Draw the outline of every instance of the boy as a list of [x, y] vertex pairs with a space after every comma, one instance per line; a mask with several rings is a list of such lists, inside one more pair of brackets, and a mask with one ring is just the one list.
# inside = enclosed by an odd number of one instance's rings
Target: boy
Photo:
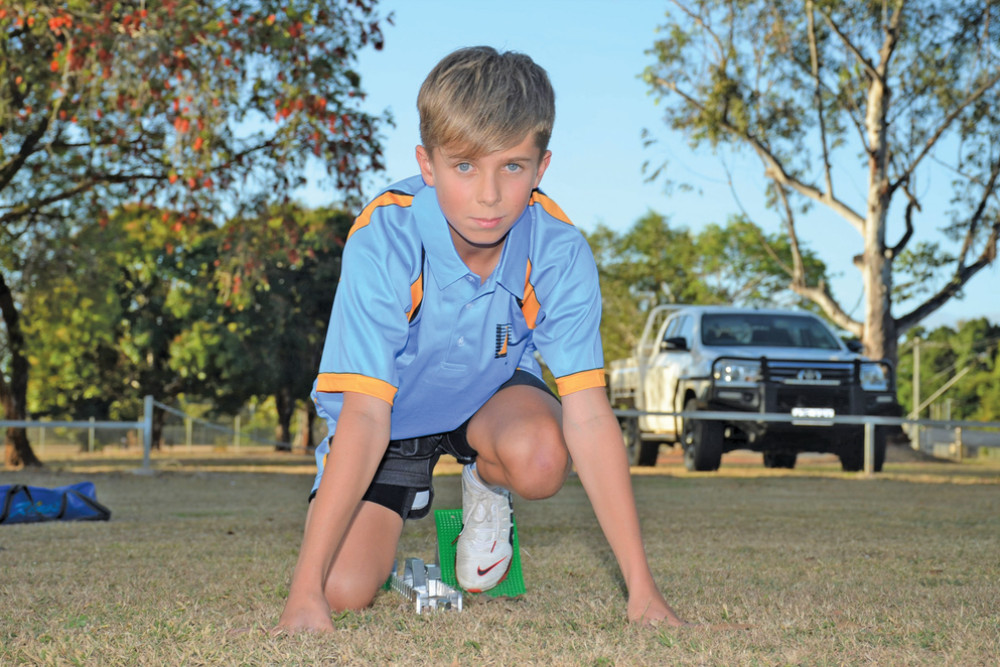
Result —
[[[457, 544], [456, 574], [463, 589], [485, 591], [503, 579], [511, 562], [511, 490], [527, 500], [550, 497], [563, 485], [573, 462], [622, 571], [628, 590], [628, 618], [635, 622], [682, 624], [655, 585], [644, 553], [621, 433], [604, 392], [603, 357], [598, 329], [601, 310], [597, 271], [586, 241], [554, 203], [536, 189], [551, 159], [547, 146], [554, 117], [554, 95], [545, 72], [526, 56], [477, 46], [445, 56], [423, 83], [418, 98], [422, 144], [415, 149], [421, 174], [390, 187], [363, 210], [350, 232], [313, 400], [333, 433], [317, 450], [318, 471], [298, 561], [279, 627], [288, 630], [332, 630], [331, 610], [365, 608], [389, 576], [404, 520], [427, 516], [433, 496], [431, 472], [440, 455], [447, 452], [463, 464], [463, 528]], [[542, 382], [536, 349], [554, 373], [562, 405]]]

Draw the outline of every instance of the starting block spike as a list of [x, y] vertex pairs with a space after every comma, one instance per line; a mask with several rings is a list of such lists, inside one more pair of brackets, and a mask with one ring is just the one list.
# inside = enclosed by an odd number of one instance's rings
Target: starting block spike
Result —
[[405, 561], [401, 572], [397, 562], [387, 583], [389, 588], [404, 596], [414, 603], [416, 613], [420, 614], [425, 609], [462, 611], [462, 592], [441, 581], [440, 570], [436, 565], [425, 565], [421, 559], [408, 557]]
[[[447, 585], [461, 591], [455, 572], [456, 542], [463, 525], [462, 518], [462, 509], [445, 509], [434, 511], [437, 531], [438, 549], [438, 562], [440, 566], [440, 578]], [[516, 519], [512, 516], [512, 541], [513, 551], [510, 568], [505, 579], [495, 587], [482, 593], [493, 597], [518, 597], [526, 592], [523, 576]]]

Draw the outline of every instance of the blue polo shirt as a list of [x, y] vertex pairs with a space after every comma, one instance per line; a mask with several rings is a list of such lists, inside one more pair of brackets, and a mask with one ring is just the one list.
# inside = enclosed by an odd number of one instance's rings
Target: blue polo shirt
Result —
[[334, 433], [345, 390], [366, 393], [392, 404], [390, 438], [402, 439], [451, 431], [469, 418], [520, 368], [542, 377], [536, 349], [554, 374], [560, 395], [604, 385], [603, 357], [599, 329], [601, 305], [597, 270], [587, 242], [554, 202], [537, 190], [506, 238], [498, 264], [485, 283], [465, 265], [457, 253], [434, 190], [416, 176], [393, 185], [373, 200], [355, 221], [344, 249], [342, 269], [313, 396], [319, 415], [327, 421], [330, 433]]

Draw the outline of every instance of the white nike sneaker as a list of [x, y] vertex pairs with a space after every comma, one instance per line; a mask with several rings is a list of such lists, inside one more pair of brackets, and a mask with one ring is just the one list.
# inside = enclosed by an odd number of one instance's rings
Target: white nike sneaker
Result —
[[464, 466], [462, 476], [463, 504], [463, 528], [457, 540], [456, 557], [456, 577], [460, 586], [467, 591], [477, 593], [493, 588], [505, 578], [510, 568], [513, 553], [512, 538], [512, 503], [510, 491], [500, 488], [486, 486], [475, 473], [475, 464]]

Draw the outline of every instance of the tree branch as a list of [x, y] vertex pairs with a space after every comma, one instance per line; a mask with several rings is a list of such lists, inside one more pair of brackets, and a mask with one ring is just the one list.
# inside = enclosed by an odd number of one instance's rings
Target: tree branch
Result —
[[16, 156], [0, 168], [0, 191], [3, 191], [10, 183], [13, 178], [32, 154], [47, 130], [49, 123], [47, 118], [43, 118], [33, 130], [25, 136]]
[[795, 225], [794, 213], [789, 203], [785, 189], [778, 185], [777, 190], [785, 211], [785, 224], [788, 235], [793, 261], [793, 267], [790, 275], [794, 284], [802, 285], [806, 284], [805, 272], [799, 242]]
[[723, 42], [707, 24], [702, 17], [677, 0], [672, 0], [673, 4], [677, 7], [693, 21], [701, 27], [715, 42], [719, 50], [719, 58], [723, 59], [726, 51]]
[[850, 317], [839, 305], [830, 293], [825, 280], [820, 280], [815, 287], [792, 284], [792, 290], [796, 293], [819, 305], [823, 310], [837, 325], [860, 338], [863, 334], [864, 325]]
[[977, 229], [984, 213], [989, 198], [994, 192], [997, 179], [1000, 172], [1000, 160], [997, 160], [994, 164], [990, 174], [990, 178], [984, 187], [983, 194], [977, 207], [969, 220], [964, 241], [963, 246], [958, 259], [958, 267], [962, 267], [975, 239]]
[[753, 224], [754, 232], [765, 251], [772, 259], [790, 278], [794, 278], [794, 269], [786, 264], [780, 257], [763, 235], [758, 225], [754, 224], [752, 218], [742, 204], [735, 189], [730, 171], [724, 163], [723, 167], [727, 175], [727, 181], [734, 199], [743, 216]]
[[941, 137], [947, 129], [958, 117], [965, 108], [980, 98], [993, 86], [1000, 82], [1000, 69], [982, 85], [974, 91], [943, 119], [942, 123], [928, 139], [920, 152], [910, 165], [901, 174], [890, 187], [894, 189], [899, 184], [907, 180]]
[[[754, 149], [766, 164], [765, 175], [780, 184], [788, 187], [807, 197], [827, 206], [850, 223], [859, 233], [863, 233], [865, 219], [843, 202], [811, 185], [806, 184], [787, 173], [779, 161], [761, 141], [752, 135], [742, 132], [727, 122], [722, 121], [721, 126], [730, 135], [747, 143]], [[691, 106], [701, 111], [705, 110], [704, 106], [688, 94], [677, 87], [675, 83], [656, 77], [655, 83], [678, 94]]]
[[992, 226], [991, 233], [986, 245], [975, 262], [967, 266], [959, 267], [949, 282], [940, 290], [910, 312], [896, 320], [897, 335], [901, 335], [937, 310], [958, 293], [961, 289], [975, 274], [995, 260], [997, 252], [998, 237], [1000, 237], [1000, 217]]
[[817, 117], [823, 156], [824, 172], [827, 193], [833, 197], [833, 187], [828, 143], [826, 133], [822, 102], [822, 87], [819, 72], [819, 58], [816, 39], [813, 0], [807, 0], [807, 27], [811, 68], [811, 72], [815, 82], [813, 97]]
[[914, 210], [920, 211], [921, 207], [919, 203], [909, 190], [908, 186], [904, 185], [903, 190], [907, 197], [908, 201], [904, 215], [906, 230], [898, 243], [886, 252], [889, 259], [894, 259], [903, 251], [910, 240], [914, 232], [914, 226], [912, 220], [912, 215]]
[[832, 32], [837, 35], [850, 52], [851, 52], [873, 79], [882, 81], [883, 77], [878, 71], [873, 63], [861, 53], [853, 43], [840, 29], [827, 13], [819, 10], [820, 15]]
[[155, 178], [161, 178], [157, 176], [142, 175], [134, 177], [105, 177], [97, 179], [91, 179], [77, 185], [77, 186], [43, 199], [31, 201], [17, 208], [12, 209], [7, 213], [0, 217], [0, 223], [5, 224], [23, 217], [32, 211], [72, 197], [90, 189], [99, 183], [123, 183], [128, 181]]

